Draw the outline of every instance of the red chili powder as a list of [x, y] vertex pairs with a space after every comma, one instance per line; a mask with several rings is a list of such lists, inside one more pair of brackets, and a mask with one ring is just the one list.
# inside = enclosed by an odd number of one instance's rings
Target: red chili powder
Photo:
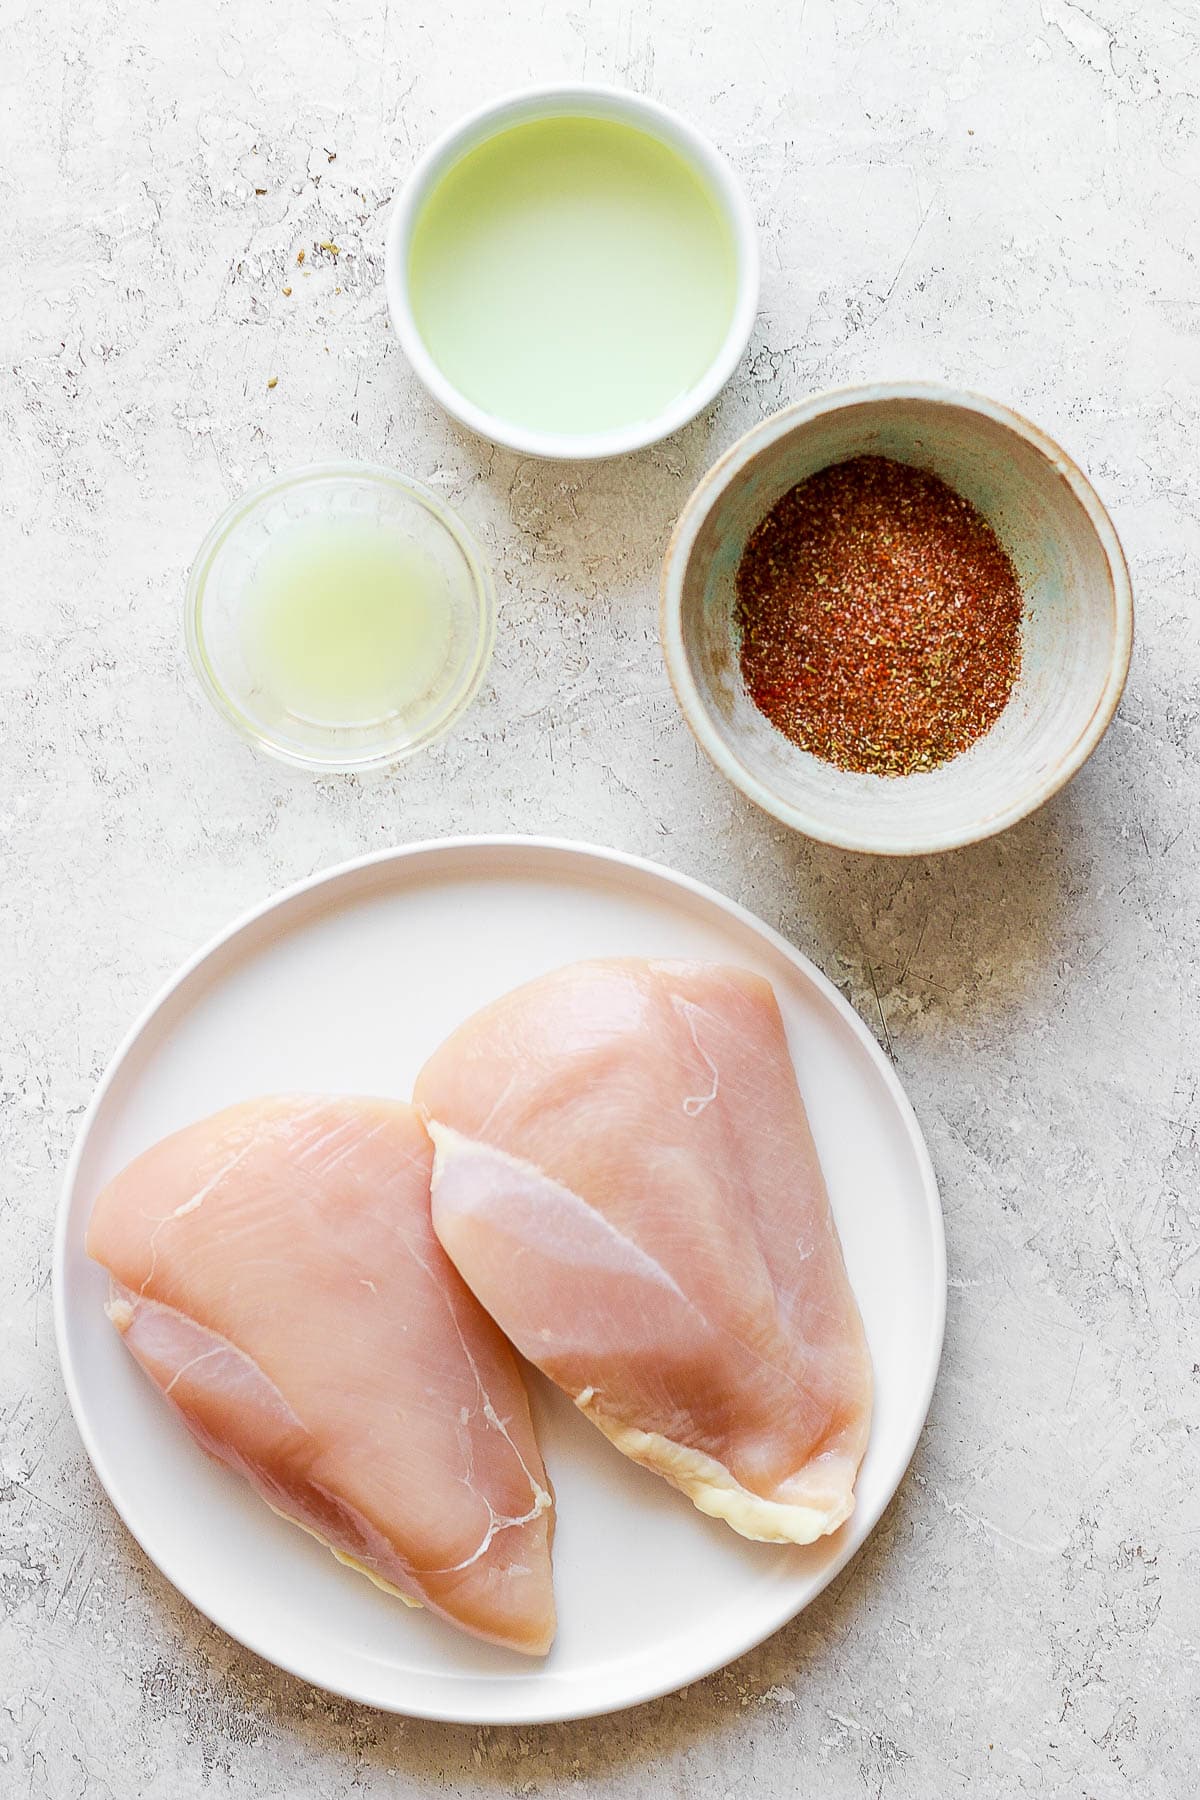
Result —
[[741, 667], [747, 690], [763, 714], [794, 743], [843, 769], [889, 776], [933, 769], [966, 750], [994, 725], [1010, 696], [1020, 668], [1022, 595], [1014, 567], [989, 524], [971, 504], [934, 474], [883, 457], [862, 456], [825, 468], [787, 492], [750, 536], [736, 575]]

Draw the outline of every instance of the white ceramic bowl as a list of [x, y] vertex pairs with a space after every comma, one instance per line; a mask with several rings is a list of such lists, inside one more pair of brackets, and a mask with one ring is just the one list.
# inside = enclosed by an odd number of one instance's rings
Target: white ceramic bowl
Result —
[[[1072, 778], [1095, 748], [1115, 712], [1126, 678], [1132, 644], [1132, 600], [1128, 572], [1115, 528], [1090, 483], [1059, 447], [1022, 417], [989, 399], [937, 384], [888, 383], [818, 394], [763, 421], [739, 441], [705, 476], [687, 503], [669, 545], [663, 572], [660, 626], [667, 667], [685, 718], [713, 763], [752, 800], [791, 827], [837, 847], [905, 856], [950, 849], [993, 835], [1030, 813]], [[899, 778], [848, 773], [796, 747], [760, 714], [742, 685], [735, 622], [734, 576], [749, 534], [786, 491], [821, 468], [863, 453], [883, 455], [933, 471], [986, 515], [1016, 567], [1025, 596], [1021, 674], [998, 724], [966, 753], [929, 772]]]
[[[755, 224], [745, 193], [727, 160], [676, 112], [634, 93], [594, 84], [534, 87], [516, 92], [471, 113], [424, 152], [402, 188], [390, 217], [386, 248], [385, 281], [390, 315], [406, 357], [426, 389], [454, 417], [481, 436], [528, 455], [560, 459], [596, 459], [640, 449], [675, 432], [711, 402], [732, 374], [747, 344], [758, 306], [759, 262]], [[453, 165], [482, 142], [514, 126], [536, 119], [567, 116], [609, 119], [643, 130], [671, 147], [697, 170], [726, 214], [732, 235], [736, 264], [736, 301], [723, 344], [707, 370], [687, 392], [654, 418], [612, 431], [571, 435], [538, 431], [486, 411], [467, 398], [443, 373], [428, 350], [416, 324], [409, 294], [408, 265], [414, 225], [427, 198]]]

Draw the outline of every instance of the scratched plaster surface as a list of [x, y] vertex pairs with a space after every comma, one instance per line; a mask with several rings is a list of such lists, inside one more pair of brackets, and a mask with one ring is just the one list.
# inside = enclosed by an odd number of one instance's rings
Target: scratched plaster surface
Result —
[[[1200, 1627], [1197, 904], [1200, 720], [1197, 200], [1200, 195], [1200, 20], [1186, 0], [739, 1], [599, 0], [563, 8], [385, 0], [215, 0], [214, 5], [0, 0], [0, 842], [0, 1419], [0, 1795], [49, 1796], [568, 1795], [1193, 1795], [1199, 1776]], [[821, 1601], [759, 1652], [689, 1692], [610, 1722], [511, 1733], [408, 1724], [328, 1699], [244, 1654], [177, 1597], [132, 1545], [92, 1478], [58, 1385], [47, 1291], [52, 1221], [63, 1162], [87, 1097], [125, 1024], [180, 958], [248, 903], [325, 863], [398, 840], [472, 829], [534, 829], [609, 841], [705, 877], [781, 927], [841, 985], [885, 1041], [925, 1124], [945, 1196], [952, 1280], [945, 1362], [928, 1429], [902, 1491], [871, 1543]], [[939, 860], [868, 862], [795, 840], [735, 796], [699, 757], [676, 714], [656, 649], [653, 588], [668, 526], [698, 473], [749, 422], [812, 388], [881, 375], [944, 376], [1011, 400], [1063, 439], [1111, 503], [1135, 573], [1141, 631], [1129, 690], [1107, 742], [1069, 792], [1001, 840]], [[386, 206], [419, 147], [463, 109], [507, 86], [555, 75], [624, 81], [683, 108], [729, 150], [752, 194], [765, 252], [764, 304], [749, 355], [718, 406], [667, 445], [607, 467], [542, 467], [467, 439], [418, 391], [389, 335], [380, 283]], [[459, 507], [495, 558], [503, 616], [490, 684], [453, 741], [389, 779], [309, 781], [256, 759], [204, 708], [180, 653], [180, 586], [197, 539], [233, 493], [271, 471], [333, 453], [405, 466]]]

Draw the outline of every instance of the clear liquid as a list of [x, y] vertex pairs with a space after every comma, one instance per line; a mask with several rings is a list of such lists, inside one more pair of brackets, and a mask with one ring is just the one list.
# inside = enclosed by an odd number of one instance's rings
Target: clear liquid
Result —
[[371, 517], [303, 519], [276, 534], [259, 560], [245, 597], [241, 619], [242, 654], [254, 685], [280, 712], [321, 727], [363, 727], [402, 715], [428, 697], [445, 668], [451, 648], [452, 619], [445, 579], [431, 558], [402, 532]]
[[409, 281], [415, 321], [429, 352], [448, 379], [472, 402], [507, 421], [555, 433], [596, 433], [649, 420], [689, 390], [708, 369], [726, 336], [736, 300], [736, 263], [730, 225], [707, 184], [687, 160], [647, 132], [616, 122], [575, 116], [532, 121], [498, 134], [461, 158], [434, 189], [416, 221], [410, 250]]

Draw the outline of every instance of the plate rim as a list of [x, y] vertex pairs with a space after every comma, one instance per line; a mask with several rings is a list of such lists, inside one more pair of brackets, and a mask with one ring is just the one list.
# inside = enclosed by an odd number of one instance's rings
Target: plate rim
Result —
[[[143, 1006], [111, 1054], [80, 1120], [66, 1166], [56, 1208], [51, 1268], [55, 1341], [60, 1373], [74, 1422], [94, 1474], [122, 1524], [160, 1575], [212, 1624], [250, 1652], [299, 1681], [359, 1704], [401, 1716], [454, 1724], [521, 1726], [564, 1722], [613, 1714], [677, 1692], [738, 1660], [779, 1631], [815, 1600], [866, 1544], [898, 1492], [925, 1426], [941, 1362], [948, 1295], [944, 1218], [936, 1175], [920, 1122], [890, 1059], [860, 1014], [809, 957], [747, 907], [703, 881], [642, 855], [587, 841], [536, 833], [451, 834], [385, 847], [323, 867], [246, 908], [180, 963]], [[105, 1455], [90, 1424], [69, 1346], [66, 1307], [68, 1228], [82, 1161], [100, 1110], [126, 1061], [157, 1014], [206, 962], [268, 915], [307, 895], [372, 867], [420, 861], [432, 855], [489, 855], [498, 851], [525, 852], [536, 860], [547, 854], [628, 871], [682, 892], [715, 908], [757, 936], [800, 971], [849, 1026], [882, 1077], [914, 1155], [929, 1225], [935, 1304], [928, 1337], [918, 1410], [884, 1498], [862, 1538], [846, 1545], [821, 1573], [816, 1586], [798, 1606], [787, 1606], [764, 1625], [759, 1620], [729, 1648], [702, 1652], [684, 1675], [673, 1672], [624, 1697], [599, 1699], [595, 1704], [554, 1703], [552, 1689], [530, 1687], [543, 1697], [528, 1705], [453, 1707], [425, 1697], [392, 1702], [319, 1677], [241, 1630], [232, 1629], [208, 1603], [165, 1571], [129, 1521], [104, 1474]]]

